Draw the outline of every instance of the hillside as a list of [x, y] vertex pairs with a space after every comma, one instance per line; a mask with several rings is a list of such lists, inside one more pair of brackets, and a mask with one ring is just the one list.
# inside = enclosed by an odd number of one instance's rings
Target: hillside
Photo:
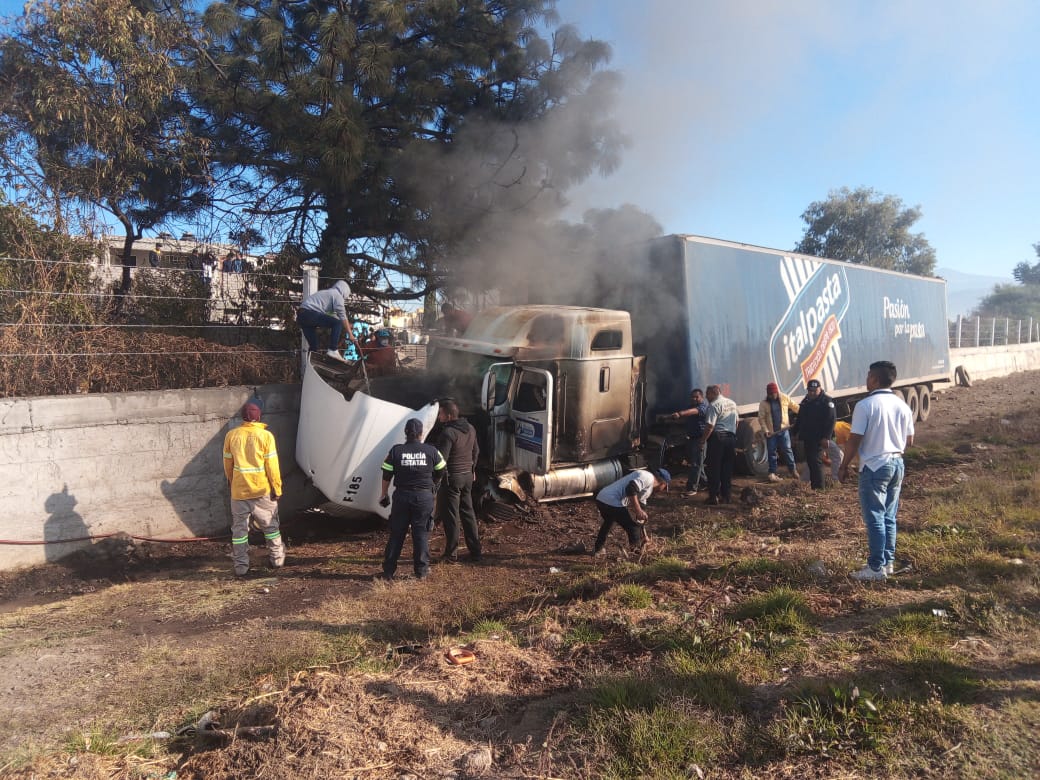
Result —
[[966, 273], [947, 268], [937, 268], [935, 274], [947, 280], [948, 318], [955, 319], [958, 315], [969, 316], [985, 296], [990, 295], [995, 285], [1015, 283], [1012, 278]]

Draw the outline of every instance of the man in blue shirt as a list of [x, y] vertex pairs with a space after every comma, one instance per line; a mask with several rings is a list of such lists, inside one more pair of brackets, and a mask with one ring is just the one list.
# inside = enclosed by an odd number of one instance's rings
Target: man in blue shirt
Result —
[[689, 395], [691, 404], [689, 408], [672, 413], [671, 418], [677, 420], [686, 417], [687, 445], [687, 457], [689, 464], [689, 471], [683, 497], [695, 496], [704, 478], [704, 458], [706, 447], [702, 439], [708, 412], [708, 404], [700, 388], [694, 388]]

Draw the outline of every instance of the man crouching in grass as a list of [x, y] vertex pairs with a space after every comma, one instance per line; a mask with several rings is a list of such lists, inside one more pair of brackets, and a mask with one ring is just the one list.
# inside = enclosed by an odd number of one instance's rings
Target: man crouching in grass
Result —
[[655, 470], [638, 469], [602, 489], [596, 496], [596, 504], [603, 521], [598, 533], [593, 554], [597, 556], [605, 554], [606, 539], [615, 522], [626, 530], [631, 549], [636, 552], [642, 550], [646, 537], [644, 528], [648, 515], [643, 507], [654, 493], [667, 491], [671, 476], [667, 470], [660, 468]]

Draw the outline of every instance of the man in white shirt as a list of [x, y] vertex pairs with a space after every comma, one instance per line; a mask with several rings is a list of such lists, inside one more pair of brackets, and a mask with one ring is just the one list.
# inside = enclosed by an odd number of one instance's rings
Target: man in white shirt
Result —
[[706, 389], [706, 397], [709, 405], [705, 420], [706, 425], [701, 439], [706, 446], [706, 468], [709, 496], [705, 503], [713, 506], [731, 501], [732, 479], [735, 460], [736, 432], [739, 421], [738, 407], [734, 401], [722, 395], [720, 385], [709, 385]]
[[638, 469], [601, 489], [596, 496], [596, 504], [603, 521], [595, 542], [594, 555], [604, 555], [607, 537], [615, 522], [625, 528], [632, 551], [641, 550], [646, 537], [642, 530], [649, 516], [644, 507], [653, 493], [667, 491], [671, 478], [670, 472], [663, 468], [651, 470]]
[[869, 554], [866, 566], [850, 575], [861, 582], [883, 580], [894, 571], [898, 504], [904, 473], [903, 451], [912, 444], [914, 435], [913, 413], [903, 399], [890, 390], [898, 374], [895, 365], [887, 360], [870, 364], [866, 382], [869, 395], [854, 406], [849, 438], [845, 446], [839, 477], [845, 483], [853, 459], [859, 456], [860, 468], [858, 487], [861, 511], [867, 531]]

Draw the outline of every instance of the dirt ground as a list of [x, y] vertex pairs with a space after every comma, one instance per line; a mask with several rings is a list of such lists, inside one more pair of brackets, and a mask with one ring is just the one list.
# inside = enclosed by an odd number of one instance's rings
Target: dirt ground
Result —
[[[471, 629], [476, 615], [538, 607], [555, 572], [591, 564], [573, 549], [591, 544], [599, 521], [590, 499], [552, 504], [508, 522], [484, 523], [485, 561], [479, 564], [436, 565], [427, 583], [410, 580], [407, 545], [395, 584], [374, 583], [386, 537], [380, 522], [349, 522], [317, 509], [283, 522], [288, 555], [284, 570], [266, 570], [261, 547], [253, 547], [254, 575], [238, 581], [232, 575], [228, 544], [114, 545], [103, 559], [76, 559], [0, 575], [0, 771], [35, 751], [50, 749], [73, 734], [110, 732], [110, 736], [172, 730], [229, 701], [203, 697], [219, 690], [223, 696], [297, 696], [327, 700], [329, 719], [347, 702], [367, 706], [387, 698], [406, 701], [419, 719], [432, 717], [451, 722], [455, 715], [408, 690], [409, 680], [399, 680], [395, 687], [333, 676], [294, 692], [293, 658], [312, 663], [332, 648], [346, 654], [352, 643], [385, 643], [389, 654], [410, 652], [410, 643], [439, 649], [444, 637]], [[471, 717], [503, 720], [515, 750], [547, 738], [553, 727], [553, 696], [573, 686], [575, 664], [563, 666], [534, 649], [523, 657], [499, 647], [497, 677], [488, 663], [482, 667], [484, 711]], [[951, 438], [973, 441], [980, 430], [999, 429], [1006, 413], [1040, 410], [1040, 371], [950, 389], [936, 396], [929, 421], [918, 426], [918, 443]], [[655, 534], [667, 535], [677, 515], [711, 522], [719, 513], [740, 514], [741, 506], [710, 508], [678, 495], [683, 481], [677, 476], [674, 490], [657, 501], [650, 518]], [[411, 681], [433, 680], [463, 697], [474, 676], [452, 677], [438, 651], [410, 668]], [[812, 496], [826, 514], [847, 515], [855, 494], [845, 487]], [[341, 776], [380, 776], [380, 746], [392, 737], [372, 733], [373, 752]], [[734, 494], [751, 485], [764, 494], [801, 489], [786, 481], [777, 486], [737, 477]], [[452, 732], [460, 755], [473, 747], [461, 727]], [[439, 529], [433, 536], [432, 555], [438, 557], [444, 539]], [[773, 532], [763, 532], [761, 545], [776, 545]], [[243, 769], [218, 776], [256, 776]], [[375, 685], [377, 696], [361, 697]]]

